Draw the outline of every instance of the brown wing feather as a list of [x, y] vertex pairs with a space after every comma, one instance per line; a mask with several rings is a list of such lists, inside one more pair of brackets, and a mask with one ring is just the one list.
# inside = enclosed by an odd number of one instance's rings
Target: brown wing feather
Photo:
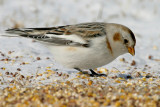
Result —
[[92, 23], [85, 23], [73, 25], [67, 26], [65, 27], [67, 31], [72, 32], [70, 33], [78, 35], [84, 38], [93, 37], [101, 36], [106, 34], [105, 30], [104, 29], [105, 23], [101, 23], [96, 22]]
[[[96, 22], [94, 23], [85, 23], [73, 25], [60, 26], [56, 27], [40, 28], [33, 28], [15, 29], [10, 29], [6, 30], [7, 33], [14, 34], [18, 34], [20, 36], [31, 38], [48, 43], [54, 43], [60, 45], [68, 45], [83, 46], [88, 47], [89, 45], [89, 38], [91, 38], [105, 35], [106, 33], [104, 29], [105, 23], [100, 23]], [[85, 45], [84, 43], [80, 43], [69, 40], [67, 40], [67, 36], [69, 36], [70, 35], [76, 35], [81, 37], [86, 41]], [[57, 37], [48, 37], [47, 34], [50, 34], [57, 35]], [[66, 38], [59, 38], [58, 35], [60, 36], [63, 35], [67, 35]]]
[[20, 33], [24, 33], [30, 35], [41, 35], [48, 34], [63, 35], [70, 35], [74, 34], [82, 37], [83, 38], [95, 37], [105, 35], [106, 33], [104, 29], [105, 23], [101, 23], [96, 22], [92, 23], [85, 23], [73, 25], [60, 26], [56, 27], [40, 28], [24, 28], [24, 30], [22, 29], [9, 29], [7, 30], [8, 34], [11, 30], [11, 32], [14, 31], [20, 31]]

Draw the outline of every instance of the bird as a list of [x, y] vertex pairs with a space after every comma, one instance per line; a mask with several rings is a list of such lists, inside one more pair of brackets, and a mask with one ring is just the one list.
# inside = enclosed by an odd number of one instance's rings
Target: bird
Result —
[[87, 22], [89, 23], [84, 23], [69, 25], [60, 26], [52, 27], [27, 28], [17, 28], [7, 29], [5, 32], [11, 36], [15, 35], [21, 37], [30, 38], [35, 40], [45, 45], [50, 51], [53, 55], [54, 59], [65, 67], [71, 69], [75, 69], [81, 72], [85, 69], [89, 69], [91, 73], [90, 76], [107, 76], [106, 74], [96, 73], [93, 69], [103, 66], [110, 63], [111, 62], [117, 58], [117, 57], [126, 53], [130, 53], [133, 57], [135, 55], [135, 51], [136, 39], [134, 33], [127, 27], [123, 25], [115, 23], [95, 22]]

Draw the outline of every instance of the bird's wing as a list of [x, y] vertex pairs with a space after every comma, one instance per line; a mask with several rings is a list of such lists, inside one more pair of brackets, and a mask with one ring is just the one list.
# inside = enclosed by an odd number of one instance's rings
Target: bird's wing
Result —
[[55, 45], [73, 46], [82, 46], [87, 47], [89, 46], [89, 42], [91, 38], [93, 38], [105, 35], [104, 28], [104, 23], [82, 23], [84, 24], [70, 25], [62, 26], [46, 28], [33, 28], [15, 29], [10, 29], [6, 30], [6, 33], [13, 34], [15, 34], [22, 37], [25, 37], [34, 39], [48, 44]]

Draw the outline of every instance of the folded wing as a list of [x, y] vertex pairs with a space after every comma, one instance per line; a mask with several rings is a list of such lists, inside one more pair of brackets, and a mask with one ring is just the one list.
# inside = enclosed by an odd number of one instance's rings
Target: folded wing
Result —
[[15, 34], [22, 37], [31, 38], [47, 44], [56, 45], [72, 46], [76, 46], [89, 47], [90, 43], [90, 39], [93, 38], [98, 37], [106, 34], [104, 33], [106, 32], [102, 32], [104, 31], [102, 25], [101, 26], [97, 26], [100, 24], [94, 23], [87, 23], [83, 24], [71, 25], [55, 27], [41, 28], [33, 28], [15, 29], [10, 29], [6, 30], [6, 33], [13, 35], [12, 34], [16, 35]]

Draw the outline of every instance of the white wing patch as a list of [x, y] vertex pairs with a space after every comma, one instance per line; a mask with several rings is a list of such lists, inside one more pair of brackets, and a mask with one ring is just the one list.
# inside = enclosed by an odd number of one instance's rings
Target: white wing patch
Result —
[[68, 40], [79, 43], [84, 44], [87, 42], [82, 38], [76, 35], [59, 35], [49, 34], [45, 34], [45, 36], [49, 37], [53, 38], [52, 37], [56, 38], [60, 38], [66, 40]]

